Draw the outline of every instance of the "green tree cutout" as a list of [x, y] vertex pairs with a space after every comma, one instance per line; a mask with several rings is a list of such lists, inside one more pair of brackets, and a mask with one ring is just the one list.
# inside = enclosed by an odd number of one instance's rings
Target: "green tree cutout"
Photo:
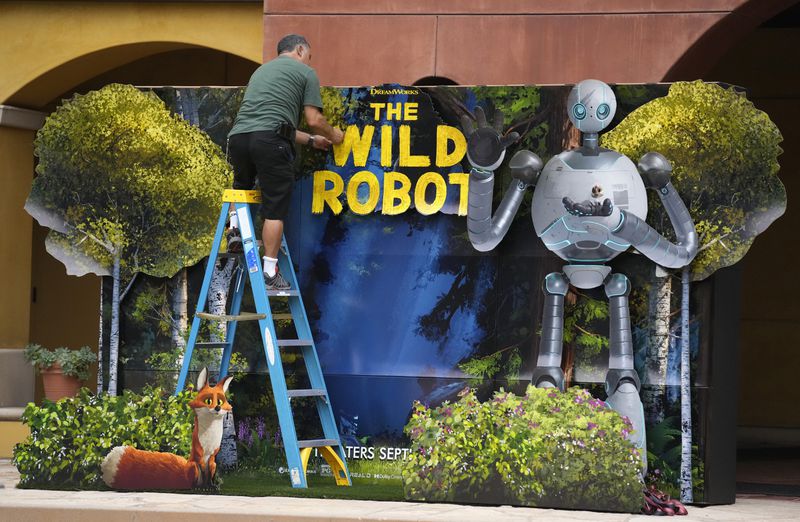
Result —
[[[681, 501], [693, 502], [691, 466], [691, 413], [689, 325], [689, 282], [705, 279], [718, 269], [734, 264], [744, 256], [757, 236], [786, 211], [786, 191], [778, 177], [781, 134], [767, 114], [756, 109], [751, 102], [734, 90], [698, 81], [677, 83], [671, 86], [667, 96], [651, 101], [630, 114], [613, 130], [600, 138], [603, 146], [619, 151], [635, 161], [647, 151], [663, 153], [673, 164], [673, 183], [683, 198], [695, 222], [699, 238], [698, 255], [690, 265], [682, 270], [681, 325]], [[648, 222], [663, 233], [672, 234], [672, 229], [664, 209], [651, 194]], [[663, 300], [669, 307], [669, 296]]]
[[36, 178], [25, 208], [39, 223], [52, 229], [46, 240], [47, 251], [66, 266], [68, 274], [80, 276], [89, 273], [111, 277], [113, 281], [108, 392], [117, 393], [117, 362], [119, 351], [119, 304], [126, 291], [120, 287], [140, 272], [159, 277], [170, 277], [183, 267], [194, 264], [207, 254], [212, 240], [211, 232], [218, 212], [221, 193], [230, 184], [231, 174], [221, 150], [203, 133], [179, 117], [171, 114], [156, 96], [125, 85], [114, 84], [68, 100], [49, 116], [35, 140], [35, 153], [39, 159]]

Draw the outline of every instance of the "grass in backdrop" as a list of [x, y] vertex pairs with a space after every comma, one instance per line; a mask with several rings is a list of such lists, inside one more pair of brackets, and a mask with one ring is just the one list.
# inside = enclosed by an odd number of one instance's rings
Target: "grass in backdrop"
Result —
[[219, 494], [228, 495], [257, 496], [276, 496], [318, 498], [367, 500], [404, 501], [402, 479], [373, 479], [352, 477], [352, 487], [337, 486], [332, 476], [309, 473], [307, 478], [308, 482], [308, 489], [298, 489], [291, 487], [289, 476], [282, 474], [251, 471], [233, 471], [223, 475]]

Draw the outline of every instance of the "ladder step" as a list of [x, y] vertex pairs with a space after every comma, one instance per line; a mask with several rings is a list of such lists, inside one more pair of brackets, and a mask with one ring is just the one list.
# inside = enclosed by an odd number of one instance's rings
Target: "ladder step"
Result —
[[339, 446], [339, 441], [335, 439], [315, 439], [311, 440], [298, 440], [298, 448], [311, 448], [316, 447], [335, 446]]
[[235, 258], [233, 259], [239, 258], [244, 254], [242, 253], [241, 253], [219, 252], [217, 256], [219, 258]]
[[224, 348], [229, 344], [226, 342], [195, 342], [195, 348], [203, 349]]
[[293, 390], [287, 390], [287, 395], [289, 398], [302, 397], [326, 397], [327, 395], [326, 391], [322, 389], [295, 389]]
[[267, 293], [269, 297], [295, 297], [300, 295], [299, 290], [268, 290]]
[[220, 315], [200, 312], [195, 315], [203, 319], [219, 321], [245, 321], [258, 320], [266, 318], [266, 315], [252, 312], [243, 312], [238, 315]]
[[293, 317], [291, 313], [274, 313], [272, 316], [274, 321], [275, 320], [293, 320]]
[[313, 340], [293, 339], [278, 339], [277, 343], [279, 347], [296, 347], [313, 346]]

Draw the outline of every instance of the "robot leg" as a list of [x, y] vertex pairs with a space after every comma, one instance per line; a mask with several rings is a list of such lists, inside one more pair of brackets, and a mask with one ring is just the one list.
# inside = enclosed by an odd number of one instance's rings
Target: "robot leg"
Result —
[[564, 299], [569, 287], [569, 281], [563, 273], [551, 273], [546, 276], [543, 285], [543, 290], [545, 298], [542, 326], [542, 332], [537, 363], [532, 376], [532, 384], [537, 387], [546, 388], [556, 387], [563, 391], [564, 387], [564, 375], [561, 366], [563, 343], [563, 329]]
[[628, 437], [640, 451], [642, 459], [642, 475], [646, 474], [647, 468], [646, 437], [643, 408], [639, 393], [641, 386], [639, 377], [634, 368], [634, 360], [629, 311], [628, 296], [630, 292], [630, 284], [626, 276], [617, 273], [609, 276], [605, 282], [605, 291], [609, 300], [610, 328], [609, 349], [610, 353], [609, 366], [605, 384], [608, 397], [606, 402], [616, 411], [629, 419], [632, 424], [632, 432]]

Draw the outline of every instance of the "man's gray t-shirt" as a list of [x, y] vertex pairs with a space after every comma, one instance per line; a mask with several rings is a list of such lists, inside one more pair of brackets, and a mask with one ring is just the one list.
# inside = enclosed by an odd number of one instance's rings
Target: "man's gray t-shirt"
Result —
[[247, 86], [241, 106], [229, 135], [268, 130], [276, 131], [282, 123], [288, 123], [295, 127], [299, 125], [300, 117], [306, 105], [322, 108], [319, 80], [314, 69], [288, 56], [280, 56], [260, 66], [253, 74]]

